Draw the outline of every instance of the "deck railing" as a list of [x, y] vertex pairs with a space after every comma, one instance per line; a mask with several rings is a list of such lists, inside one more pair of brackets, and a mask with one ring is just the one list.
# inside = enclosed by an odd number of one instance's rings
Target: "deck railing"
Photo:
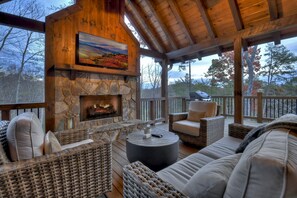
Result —
[[0, 105], [0, 120], [10, 120], [17, 116], [18, 115], [24, 112], [34, 112], [41, 121], [43, 124], [45, 120], [45, 113], [46, 103], [25, 103], [23, 104], [14, 104]]
[[[255, 96], [243, 96], [243, 110], [244, 118], [256, 119], [260, 124], [265, 120], [273, 120], [285, 114], [290, 113], [297, 114], [297, 96], [289, 96], [285, 97], [279, 96], [265, 96], [260, 92]], [[141, 98], [141, 119], [154, 122], [161, 121], [165, 120], [162, 113], [162, 107], [160, 101], [166, 100], [163, 98]], [[212, 96], [212, 100], [218, 103], [221, 107], [221, 114], [225, 116], [234, 116], [234, 96]], [[187, 112], [188, 106], [190, 100], [184, 97], [169, 97], [168, 102], [168, 109], [169, 113]]]

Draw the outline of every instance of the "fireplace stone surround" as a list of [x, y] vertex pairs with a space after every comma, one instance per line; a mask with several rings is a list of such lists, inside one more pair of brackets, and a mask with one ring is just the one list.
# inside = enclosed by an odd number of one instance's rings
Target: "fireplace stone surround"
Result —
[[[72, 120], [72, 128], [88, 128], [101, 125], [119, 122], [125, 120], [129, 120], [136, 119], [137, 83], [137, 77], [129, 77], [127, 82], [125, 82], [124, 76], [81, 72], [77, 72], [75, 80], [70, 80], [69, 75], [71, 74], [66, 71], [56, 71], [55, 74], [55, 124], [56, 122], [55, 130], [60, 131], [68, 128], [67, 121]], [[80, 95], [122, 95], [122, 116], [117, 116], [109, 118], [97, 119], [85, 121], [80, 121]]]

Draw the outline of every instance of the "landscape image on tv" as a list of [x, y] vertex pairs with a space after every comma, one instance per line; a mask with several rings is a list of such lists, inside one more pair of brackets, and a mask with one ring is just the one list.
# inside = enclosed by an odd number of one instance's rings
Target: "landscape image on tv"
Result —
[[79, 32], [78, 39], [78, 55], [77, 60], [78, 64], [96, 66], [100, 66], [108, 68], [120, 69], [124, 70], [128, 69], [128, 54], [127, 45], [107, 39], [85, 33]]

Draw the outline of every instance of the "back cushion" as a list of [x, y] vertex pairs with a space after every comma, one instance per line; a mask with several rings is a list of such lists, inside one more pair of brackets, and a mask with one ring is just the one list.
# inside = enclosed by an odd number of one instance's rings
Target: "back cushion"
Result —
[[0, 150], [0, 165], [2, 165], [9, 162], [8, 157], [9, 157], [8, 153], [9, 154], [8, 142], [6, 136], [8, 126], [9, 122], [10, 121], [0, 121], [0, 143], [1, 141]]
[[191, 101], [189, 105], [189, 110], [201, 112], [205, 112], [205, 117], [211, 117], [216, 116], [217, 110], [217, 106], [216, 102], [197, 101]]
[[285, 190], [290, 190], [286, 188], [286, 172], [288, 164], [288, 154], [289, 130], [285, 129], [275, 129], [265, 133], [248, 145], [243, 153], [241, 158], [232, 173], [227, 185], [226, 191], [224, 197], [234, 197], [238, 198], [243, 197], [259, 197], [264, 198], [283, 197]]
[[9, 146], [10, 156], [12, 161], [18, 161], [24, 159], [30, 159], [34, 157], [43, 155], [43, 148], [44, 138], [45, 134], [42, 128], [41, 124], [39, 120], [35, 114], [31, 112], [26, 112], [14, 118], [9, 124], [7, 132], [7, 138]]

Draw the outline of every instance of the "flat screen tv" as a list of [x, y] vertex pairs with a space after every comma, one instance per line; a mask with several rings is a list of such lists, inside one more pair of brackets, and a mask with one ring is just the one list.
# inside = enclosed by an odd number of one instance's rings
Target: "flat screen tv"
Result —
[[108, 68], [125, 70], [128, 69], [128, 52], [127, 45], [125, 44], [97, 36], [81, 32], [79, 32], [78, 37], [76, 62], [81, 65], [98, 66]]

